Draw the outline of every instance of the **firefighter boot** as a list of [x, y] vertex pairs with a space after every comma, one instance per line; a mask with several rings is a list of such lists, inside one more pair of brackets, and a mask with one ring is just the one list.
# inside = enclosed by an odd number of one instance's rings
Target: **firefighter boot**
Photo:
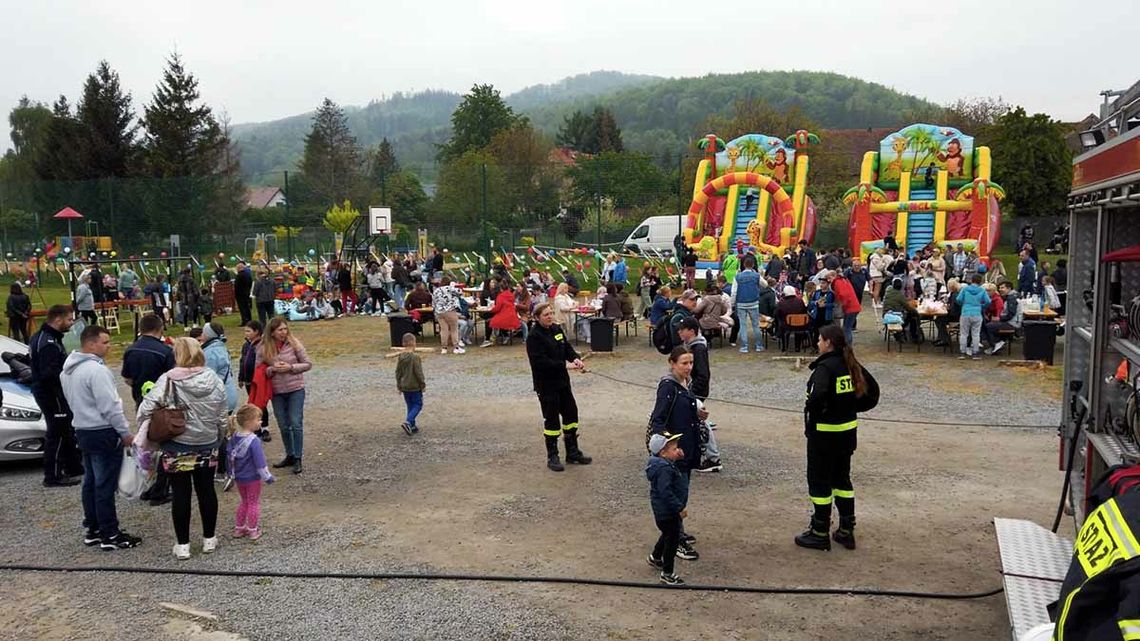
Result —
[[856, 550], [856, 540], [853, 532], [855, 524], [855, 516], [849, 517], [841, 517], [839, 526], [832, 536], [833, 540], [847, 549], [852, 550]]
[[548, 459], [547, 465], [550, 470], [557, 472], [561, 472], [565, 469], [559, 458], [558, 447], [558, 436], [545, 435], [545, 441]]
[[592, 458], [584, 454], [578, 447], [578, 434], [576, 428], [575, 430], [564, 432], [563, 436], [565, 441], [566, 449], [566, 463], [574, 463], [582, 465], [587, 465], [592, 462]]
[[813, 518], [809, 527], [806, 531], [796, 536], [794, 540], [797, 546], [824, 551], [829, 551], [831, 547], [831, 542], [829, 538], [830, 523], [825, 521], [821, 522]]

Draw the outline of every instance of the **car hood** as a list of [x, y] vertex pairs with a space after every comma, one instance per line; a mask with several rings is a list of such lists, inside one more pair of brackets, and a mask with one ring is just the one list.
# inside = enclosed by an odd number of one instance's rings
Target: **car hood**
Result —
[[39, 410], [34, 399], [30, 388], [6, 376], [0, 375], [0, 389], [3, 393], [4, 404], [21, 409]]

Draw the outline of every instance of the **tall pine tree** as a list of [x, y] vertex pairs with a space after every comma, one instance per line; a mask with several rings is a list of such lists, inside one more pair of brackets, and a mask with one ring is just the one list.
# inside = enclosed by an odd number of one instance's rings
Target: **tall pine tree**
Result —
[[89, 75], [84, 84], [83, 95], [77, 107], [77, 118], [83, 129], [81, 157], [88, 178], [124, 177], [128, 175], [137, 149], [136, 144], [137, 127], [131, 105], [131, 96], [121, 89], [119, 75], [110, 68], [106, 60], [100, 62], [95, 72]]
[[232, 213], [239, 210], [236, 202], [241, 192], [234, 187], [238, 171], [230, 140], [208, 105], [200, 103], [197, 79], [184, 68], [178, 54], [169, 57], [167, 67], [150, 103], [144, 107], [143, 168], [146, 174], [163, 180], [155, 181], [148, 193], [151, 212], [131, 231], [149, 231], [161, 235], [180, 233], [203, 240], [208, 232], [226, 229], [236, 223]]
[[353, 198], [360, 186], [360, 148], [348, 125], [346, 116], [342, 108], [326, 97], [313, 118], [313, 124], [310, 133], [306, 135], [304, 153], [299, 165], [305, 184], [319, 205], [327, 206]]
[[489, 84], [473, 86], [471, 92], [466, 95], [451, 116], [452, 136], [450, 140], [439, 148], [438, 160], [447, 161], [458, 158], [468, 151], [478, 151], [487, 146], [497, 133], [510, 128], [521, 119], [504, 103], [499, 91]]

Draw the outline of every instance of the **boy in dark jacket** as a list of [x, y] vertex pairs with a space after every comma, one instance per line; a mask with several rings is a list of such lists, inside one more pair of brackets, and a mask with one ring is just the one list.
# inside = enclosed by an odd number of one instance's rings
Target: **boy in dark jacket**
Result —
[[675, 465], [675, 461], [684, 458], [685, 454], [678, 446], [677, 442], [682, 435], [665, 432], [652, 435], [649, 441], [650, 456], [646, 465], [646, 476], [650, 484], [650, 501], [656, 524], [661, 534], [647, 560], [648, 564], [661, 571], [659, 577], [662, 583], [674, 585], [684, 583], [674, 572], [674, 565], [680, 537], [682, 520], [687, 514], [688, 480]]
[[[679, 337], [693, 356], [693, 366], [690, 376], [690, 391], [702, 404], [709, 396], [710, 376], [709, 354], [707, 340], [701, 335], [698, 321], [691, 317], [683, 320], [678, 331]], [[700, 465], [692, 469], [699, 472], [718, 472], [723, 469], [713, 429], [716, 425], [706, 421], [707, 433], [707, 441], [704, 445]]]
[[[249, 393], [254, 379], [254, 374], [258, 361], [258, 353], [262, 340], [263, 326], [258, 320], [250, 320], [243, 327], [245, 341], [242, 346], [238, 370], [238, 384]], [[272, 436], [268, 429], [269, 421], [269, 414], [266, 408], [262, 408], [261, 417], [261, 428], [257, 434], [262, 442], [271, 442]]]
[[419, 429], [416, 424], [416, 418], [422, 409], [423, 405], [423, 392], [426, 387], [426, 383], [420, 357], [416, 352], [416, 339], [413, 333], [404, 333], [401, 341], [405, 351], [399, 355], [395, 375], [398, 390], [404, 398], [407, 407], [406, 420], [400, 427], [410, 436], [418, 433]]

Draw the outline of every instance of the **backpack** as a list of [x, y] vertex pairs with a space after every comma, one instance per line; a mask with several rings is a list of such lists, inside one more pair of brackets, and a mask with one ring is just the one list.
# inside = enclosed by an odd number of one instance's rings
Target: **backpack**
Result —
[[652, 344], [660, 354], [669, 354], [674, 348], [670, 323], [673, 314], [667, 314], [652, 328], [651, 339]]

